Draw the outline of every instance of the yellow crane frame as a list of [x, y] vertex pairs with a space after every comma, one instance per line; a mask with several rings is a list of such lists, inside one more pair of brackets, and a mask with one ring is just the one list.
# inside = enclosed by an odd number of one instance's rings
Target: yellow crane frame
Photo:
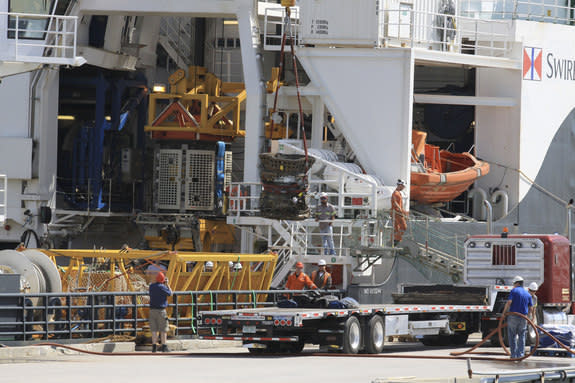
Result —
[[[170, 93], [154, 93], [150, 94], [148, 117], [149, 124], [145, 126], [145, 131], [152, 132], [179, 132], [232, 137], [245, 136], [245, 130], [241, 130], [240, 123], [240, 116], [241, 108], [247, 97], [244, 83], [225, 83], [202, 67], [190, 66], [188, 70], [189, 76], [181, 68], [169, 77]], [[158, 103], [162, 100], [169, 100], [168, 106], [164, 110], [166, 110], [175, 103], [179, 103], [182, 109], [189, 113], [188, 118], [184, 121], [157, 121], [163, 112], [158, 110]], [[222, 96], [222, 94], [237, 94], [234, 96]]]
[[[69, 266], [59, 267], [64, 291], [116, 291], [120, 288], [124, 291], [147, 291], [147, 284], [137, 283], [143, 281], [152, 282], [156, 273], [148, 273], [146, 269], [151, 265], [167, 265], [165, 273], [171, 289], [175, 291], [184, 291], [269, 290], [278, 257], [274, 254], [203, 253], [141, 250], [125, 248], [120, 250], [81, 250], [39, 249], [55, 262], [57, 257], [67, 258]], [[267, 294], [254, 294], [235, 297], [238, 302], [264, 302], [267, 298]], [[220, 303], [234, 302], [234, 295], [230, 294], [218, 294], [219, 309], [225, 308]], [[179, 313], [180, 318], [192, 317], [193, 309], [189, 306], [184, 306]], [[187, 297], [180, 297], [179, 303], [193, 303], [191, 295]], [[147, 307], [138, 309], [138, 317], [147, 317]], [[206, 294], [198, 298], [196, 304], [210, 302]], [[206, 266], [207, 262], [213, 262], [213, 268], [210, 272]], [[74, 280], [87, 285], [73, 287]], [[241, 270], [230, 266], [230, 261], [233, 265], [242, 264]], [[147, 298], [138, 303], [147, 304]]]

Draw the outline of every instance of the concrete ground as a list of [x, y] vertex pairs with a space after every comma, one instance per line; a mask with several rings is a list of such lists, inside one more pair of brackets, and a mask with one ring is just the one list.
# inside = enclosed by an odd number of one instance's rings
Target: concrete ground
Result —
[[[29, 347], [13, 348], [10, 355], [7, 348], [0, 348], [0, 363], [5, 363], [1, 366], [0, 382], [57, 382], [78, 381], [83, 383], [122, 382], [155, 383], [163, 381], [186, 381], [214, 383], [234, 382], [249, 383], [260, 382], [289, 383], [313, 380], [335, 383], [418, 381], [437, 381], [448, 382], [447, 378], [467, 376], [467, 364], [465, 360], [394, 359], [382, 357], [325, 357], [305, 355], [318, 349], [308, 346], [302, 356], [254, 356], [234, 343], [219, 343], [199, 341], [187, 341], [190, 355], [184, 356], [161, 354], [150, 356], [95, 356], [54, 349], [50, 347]], [[575, 359], [565, 358], [533, 357], [521, 363], [483, 361], [471, 361], [473, 371], [494, 372], [508, 370], [575, 366]], [[430, 348], [417, 343], [392, 343], [387, 345], [383, 355], [449, 355], [453, 348]], [[133, 344], [117, 345], [116, 351], [126, 352]], [[480, 352], [500, 352], [500, 349], [480, 348]], [[187, 343], [176, 341], [183, 347]], [[173, 340], [171, 348], [177, 348]]]

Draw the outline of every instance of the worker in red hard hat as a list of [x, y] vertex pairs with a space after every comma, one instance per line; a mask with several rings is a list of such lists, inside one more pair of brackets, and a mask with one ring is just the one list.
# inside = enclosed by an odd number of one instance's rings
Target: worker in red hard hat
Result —
[[285, 286], [287, 290], [302, 290], [306, 287], [312, 289], [317, 289], [317, 287], [309, 277], [303, 271], [304, 266], [302, 262], [297, 262], [295, 266], [296, 267], [295, 272], [289, 275]]
[[152, 352], [156, 352], [158, 338], [160, 338], [160, 351], [165, 352], [169, 352], [166, 342], [167, 340], [167, 333], [169, 330], [168, 316], [167, 315], [166, 308], [168, 304], [167, 297], [172, 295], [172, 291], [168, 285], [168, 281], [163, 272], [158, 272], [156, 278], [156, 282], [149, 285], [150, 307], [149, 318], [150, 330], [152, 334]]

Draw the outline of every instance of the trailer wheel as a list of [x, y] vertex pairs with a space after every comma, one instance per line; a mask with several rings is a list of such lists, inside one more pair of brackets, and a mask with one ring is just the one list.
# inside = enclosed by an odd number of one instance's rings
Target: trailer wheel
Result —
[[291, 353], [298, 354], [302, 352], [304, 348], [305, 344], [301, 339], [300, 341], [289, 343], [287, 349], [288, 347], [288, 352]]
[[343, 352], [347, 354], [357, 354], [359, 351], [361, 346], [362, 336], [361, 326], [359, 321], [356, 317], [352, 316], [346, 320], [344, 329], [343, 346]]
[[436, 347], [441, 345], [441, 343], [440, 339], [438, 335], [426, 335], [421, 338], [420, 337], [420, 341], [423, 345], [432, 347]]
[[367, 328], [365, 343], [366, 347], [366, 351], [371, 354], [377, 354], [382, 352], [384, 346], [385, 336], [385, 330], [383, 318], [379, 315], [375, 315], [369, 320]]
[[259, 355], [264, 354], [266, 350], [265, 348], [248, 348], [248, 350], [250, 354]]
[[[499, 339], [498, 333], [496, 332], [490, 339], [490, 345], [493, 347], [500, 347], [501, 345]], [[506, 347], [509, 347], [509, 344], [507, 332], [507, 328], [506, 327], [501, 330], [504, 343]], [[483, 334], [483, 339], [491, 331], [494, 329], [490, 329], [489, 331]]]
[[469, 335], [465, 333], [461, 333], [457, 334], [451, 335], [451, 343], [456, 346], [462, 346], [466, 344], [468, 339], [468, 337]]

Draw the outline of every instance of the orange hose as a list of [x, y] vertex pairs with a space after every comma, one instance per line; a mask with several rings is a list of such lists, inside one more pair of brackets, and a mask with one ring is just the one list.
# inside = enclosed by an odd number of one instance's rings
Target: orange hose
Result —
[[554, 337], [546, 331], [532, 322], [530, 318], [525, 315], [519, 313], [513, 312], [508, 312], [500, 317], [498, 327], [492, 331], [483, 339], [479, 343], [467, 350], [460, 352], [453, 352], [449, 354], [455, 356], [460, 356], [472, 352], [476, 349], [480, 347], [490, 339], [496, 332], [498, 333], [499, 341], [506, 355], [510, 355], [508, 348], [505, 346], [503, 337], [502, 330], [507, 324], [503, 322], [504, 318], [510, 315], [518, 316], [525, 319], [530, 326], [535, 329], [536, 336], [535, 345], [531, 349], [529, 353], [520, 358], [510, 358], [505, 360], [518, 361], [526, 359], [534, 354], [539, 344], [539, 334], [537, 330], [540, 330], [553, 338], [553, 339], [564, 347], [566, 347]]

